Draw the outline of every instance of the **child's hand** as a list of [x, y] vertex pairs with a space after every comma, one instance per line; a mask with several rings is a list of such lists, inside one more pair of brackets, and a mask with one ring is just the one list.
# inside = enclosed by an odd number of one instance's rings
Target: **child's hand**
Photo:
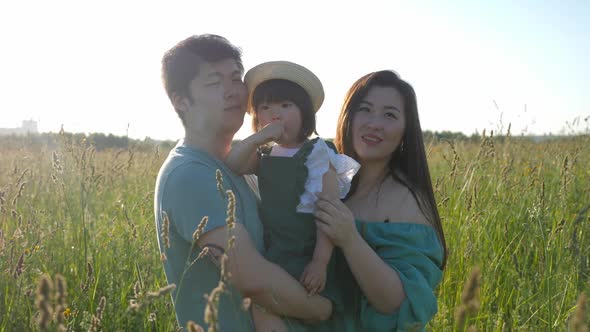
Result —
[[284, 133], [284, 129], [283, 125], [279, 122], [274, 122], [267, 125], [259, 131], [256, 135], [260, 136], [259, 137], [259, 145], [265, 144], [272, 141], [276, 141], [282, 137]]
[[300, 283], [305, 287], [308, 292], [308, 295], [311, 296], [323, 291], [325, 287], [327, 272], [327, 262], [321, 262], [317, 260], [312, 259], [305, 268], [302, 274], [300, 279]]

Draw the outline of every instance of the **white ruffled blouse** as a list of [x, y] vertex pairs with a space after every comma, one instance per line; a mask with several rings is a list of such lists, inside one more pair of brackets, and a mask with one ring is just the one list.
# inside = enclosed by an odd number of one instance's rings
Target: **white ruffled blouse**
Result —
[[[323, 176], [329, 169], [331, 164], [336, 171], [340, 198], [342, 199], [346, 196], [350, 189], [352, 179], [359, 169], [361, 165], [353, 159], [345, 155], [336, 153], [320, 138], [315, 142], [312, 150], [308, 156], [305, 164], [308, 170], [308, 176], [304, 186], [305, 190], [300, 198], [300, 202], [296, 208], [297, 212], [308, 213], [313, 213], [315, 210], [315, 204], [317, 200], [317, 194], [322, 193], [323, 183]], [[270, 153], [271, 156], [292, 157], [300, 148], [285, 148], [278, 145], [274, 145]]]

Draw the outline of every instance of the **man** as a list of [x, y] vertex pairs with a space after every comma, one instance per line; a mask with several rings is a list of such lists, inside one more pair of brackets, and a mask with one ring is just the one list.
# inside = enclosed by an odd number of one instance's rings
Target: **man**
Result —
[[[258, 215], [256, 198], [243, 178], [232, 173], [223, 163], [234, 136], [243, 123], [247, 98], [246, 88], [242, 80], [243, 68], [240, 51], [223, 37], [212, 35], [199, 35], [187, 38], [166, 52], [162, 60], [162, 76], [164, 87], [185, 129], [185, 136], [171, 152], [160, 170], [156, 183], [155, 198], [155, 216], [160, 250], [165, 256], [164, 267], [168, 283], [177, 285], [172, 295], [179, 325], [185, 327], [189, 319], [208, 329], [203, 318], [207, 301], [204, 295], [212, 292], [219, 282], [221, 257], [225, 252], [229, 258], [226, 267], [230, 276], [228, 288], [220, 297], [218, 322], [221, 331], [254, 331], [249, 311], [242, 310], [242, 298], [248, 297], [261, 306], [278, 314], [313, 321], [328, 319], [332, 306], [327, 299], [317, 296], [308, 297], [304, 288], [286, 272], [263, 258], [260, 253], [263, 247], [262, 228]], [[236, 239], [233, 248], [228, 250], [228, 231], [226, 224], [229, 197], [218, 189], [216, 170], [221, 172], [223, 180], [222, 187], [233, 192], [235, 196], [235, 228], [231, 231]], [[208, 219], [193, 249], [193, 236], [204, 216]], [[196, 259], [202, 248], [207, 248], [209, 254], [202, 258]]]

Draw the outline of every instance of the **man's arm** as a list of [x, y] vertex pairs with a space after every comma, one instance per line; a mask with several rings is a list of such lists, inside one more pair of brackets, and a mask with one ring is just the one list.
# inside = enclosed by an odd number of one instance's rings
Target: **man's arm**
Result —
[[[247, 231], [241, 224], [237, 223], [231, 233], [236, 237], [234, 246], [229, 250], [227, 266], [232, 284], [247, 297], [251, 297], [253, 301], [272, 311], [277, 314], [313, 321], [327, 320], [331, 314], [332, 308], [331, 302], [327, 299], [317, 295], [309, 297], [303, 286], [289, 274], [278, 266], [264, 259], [254, 246]], [[197, 243], [201, 247], [208, 245], [213, 245], [221, 247], [227, 250], [228, 232], [226, 227], [219, 227], [202, 235]]]

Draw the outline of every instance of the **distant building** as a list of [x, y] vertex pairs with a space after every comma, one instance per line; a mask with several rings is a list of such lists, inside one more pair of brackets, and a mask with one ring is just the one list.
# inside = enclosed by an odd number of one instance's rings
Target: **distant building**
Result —
[[0, 128], [0, 135], [19, 135], [34, 134], [38, 134], [38, 126], [36, 121], [32, 120], [24, 120], [21, 127], [17, 128]]

